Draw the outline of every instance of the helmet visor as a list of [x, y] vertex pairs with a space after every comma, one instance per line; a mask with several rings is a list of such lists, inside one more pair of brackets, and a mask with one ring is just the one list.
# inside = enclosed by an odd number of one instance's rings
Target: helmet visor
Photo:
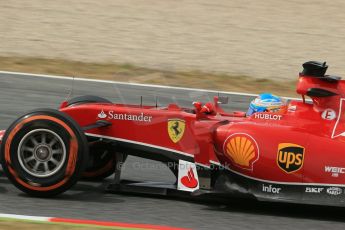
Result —
[[250, 106], [246, 114], [246, 116], [250, 116], [254, 113], [257, 112]]

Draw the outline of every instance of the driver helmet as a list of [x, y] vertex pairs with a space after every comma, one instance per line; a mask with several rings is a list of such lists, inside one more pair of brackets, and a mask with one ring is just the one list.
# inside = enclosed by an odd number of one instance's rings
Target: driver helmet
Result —
[[266, 112], [279, 113], [283, 113], [286, 111], [287, 105], [285, 100], [280, 97], [273, 95], [269, 93], [264, 93], [262, 94], [261, 94], [251, 102], [248, 110], [246, 114], [248, 116], [249, 116], [257, 112]]

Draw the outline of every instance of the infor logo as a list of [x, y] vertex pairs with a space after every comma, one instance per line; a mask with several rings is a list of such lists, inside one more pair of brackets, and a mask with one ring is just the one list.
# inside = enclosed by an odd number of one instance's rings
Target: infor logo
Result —
[[277, 162], [277, 163], [280, 168], [287, 173], [290, 173], [295, 172], [302, 168], [304, 160], [304, 147], [295, 144], [289, 143], [281, 143], [278, 145]]

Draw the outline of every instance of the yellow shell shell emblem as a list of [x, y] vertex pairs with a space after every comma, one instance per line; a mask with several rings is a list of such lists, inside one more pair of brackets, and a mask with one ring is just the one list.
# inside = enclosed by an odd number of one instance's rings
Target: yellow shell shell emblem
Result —
[[179, 142], [182, 138], [184, 134], [185, 128], [185, 121], [180, 119], [169, 119], [168, 122], [168, 133], [171, 140], [175, 143]]
[[246, 134], [233, 134], [228, 137], [224, 144], [224, 152], [227, 157], [237, 166], [246, 169], [250, 169], [251, 171], [253, 167], [253, 163], [258, 159], [259, 155], [259, 150], [257, 145], [254, 139], [250, 136]]

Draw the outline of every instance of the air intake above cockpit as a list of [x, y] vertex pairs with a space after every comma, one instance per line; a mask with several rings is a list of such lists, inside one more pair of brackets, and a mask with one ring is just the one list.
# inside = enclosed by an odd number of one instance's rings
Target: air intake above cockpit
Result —
[[301, 75], [305, 76], [316, 77], [324, 77], [327, 70], [328, 66], [326, 63], [326, 62], [321, 63], [323, 62], [311, 61], [307, 61], [309, 62], [305, 62], [302, 66], [303, 66], [303, 70], [301, 73]]

